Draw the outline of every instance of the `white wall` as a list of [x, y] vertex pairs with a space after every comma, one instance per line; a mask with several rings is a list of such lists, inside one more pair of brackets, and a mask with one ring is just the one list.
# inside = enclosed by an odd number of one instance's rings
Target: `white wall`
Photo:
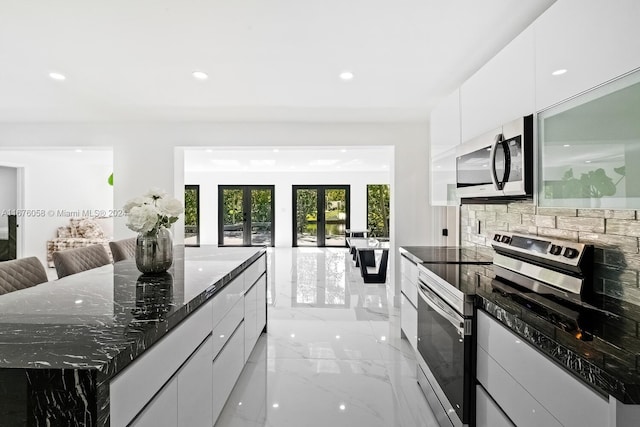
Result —
[[[69, 217], [63, 215], [61, 211], [110, 211], [113, 206], [113, 188], [107, 184], [107, 179], [112, 169], [112, 154], [110, 150], [100, 150], [78, 153], [71, 149], [65, 150], [0, 150], [0, 156], [3, 162], [7, 162], [24, 168], [24, 215], [18, 219], [20, 225], [18, 241], [20, 257], [37, 256], [45, 265], [46, 259], [46, 241], [56, 236], [56, 228], [69, 224]], [[31, 214], [35, 210], [44, 214]]]
[[[392, 171], [391, 217], [393, 221], [391, 236], [393, 249], [403, 245], [431, 245], [433, 236], [429, 234], [431, 210], [428, 204], [429, 142], [429, 127], [426, 123], [360, 123], [356, 124], [330, 123], [160, 123], [134, 124], [34, 124], [26, 123], [0, 124], [0, 147], [84, 146], [113, 147], [114, 177], [114, 207], [119, 208], [129, 199], [144, 193], [152, 186], [174, 191], [176, 197], [183, 198], [184, 183], [183, 152], [175, 147], [212, 146], [334, 146], [338, 145], [391, 146], [395, 148], [395, 159]], [[132, 234], [125, 226], [125, 217], [116, 220], [115, 238], [127, 237]], [[175, 224], [174, 229], [175, 236], [182, 236], [181, 224]], [[399, 280], [396, 280], [396, 295], [399, 295]], [[399, 269], [392, 263], [393, 275]]]
[[[17, 209], [17, 169], [13, 167], [0, 166], [0, 216], [2, 210], [9, 209]], [[4, 157], [0, 155], [0, 165], [3, 161]]]
[[367, 221], [367, 201], [366, 188], [367, 184], [390, 184], [390, 172], [354, 172], [342, 171], [338, 173], [333, 172], [242, 172], [186, 172], [185, 173], [185, 184], [200, 185], [201, 244], [217, 244], [218, 240], [217, 222], [218, 218], [218, 185], [275, 185], [275, 245], [279, 247], [290, 247], [292, 243], [292, 185], [320, 185], [341, 184], [350, 185], [350, 207], [351, 211], [350, 226], [354, 229], [366, 229]]

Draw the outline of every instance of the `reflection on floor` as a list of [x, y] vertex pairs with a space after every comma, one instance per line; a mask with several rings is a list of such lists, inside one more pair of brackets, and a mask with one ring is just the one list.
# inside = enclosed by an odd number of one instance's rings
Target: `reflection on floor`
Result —
[[299, 248], [295, 249], [277, 248], [269, 252], [268, 333], [262, 336], [215, 427], [233, 427], [344, 426], [391, 427], [438, 426], [416, 382], [415, 360], [407, 341], [400, 339], [399, 310], [393, 307], [393, 287], [390, 283], [372, 285], [364, 284], [346, 249]]

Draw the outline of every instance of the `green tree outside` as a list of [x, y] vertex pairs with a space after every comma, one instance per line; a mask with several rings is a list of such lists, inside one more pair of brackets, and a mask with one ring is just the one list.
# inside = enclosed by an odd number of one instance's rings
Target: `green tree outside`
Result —
[[386, 184], [381, 184], [379, 185], [367, 185], [367, 227], [371, 232], [371, 236], [389, 238], [390, 193], [390, 187]]

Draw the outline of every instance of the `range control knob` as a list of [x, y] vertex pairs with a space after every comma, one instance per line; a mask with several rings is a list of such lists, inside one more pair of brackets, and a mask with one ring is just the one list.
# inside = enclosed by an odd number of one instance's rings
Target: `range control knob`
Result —
[[555, 255], [560, 255], [562, 251], [563, 247], [558, 245], [552, 245], [549, 251], [550, 254]]
[[501, 241], [501, 237], [503, 237], [499, 234], [495, 234], [493, 240], [499, 242]]
[[574, 258], [578, 256], [578, 250], [577, 250], [573, 248], [566, 248], [563, 254], [565, 258]]
[[511, 237], [507, 236], [508, 235], [503, 235], [500, 241], [503, 243], [509, 244], [511, 241]]

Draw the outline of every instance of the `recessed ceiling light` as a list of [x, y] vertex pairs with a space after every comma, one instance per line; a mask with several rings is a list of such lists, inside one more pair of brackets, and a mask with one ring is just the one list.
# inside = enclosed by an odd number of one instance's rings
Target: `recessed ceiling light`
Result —
[[279, 149], [273, 149], [273, 152], [277, 152], [275, 153], [279, 152]]
[[340, 410], [342, 411], [346, 410], [346, 405], [344, 404], [340, 404], [339, 407]]
[[61, 81], [62, 81], [66, 80], [66, 76], [60, 73], [54, 72], [50, 72], [49, 75], [50, 78], [54, 80]]
[[75, 151], [76, 153], [80, 153], [83, 151], [80, 149], [76, 149]]
[[342, 153], [346, 153], [348, 151], [346, 149], [342, 149], [340, 150]]
[[340, 73], [339, 77], [343, 80], [348, 81], [353, 79], [354, 77], [354, 73], [350, 71], [344, 71]]
[[205, 80], [208, 78], [208, 74], [202, 71], [195, 71], [191, 73], [193, 77], [199, 80]]
[[569, 147], [572, 145], [568, 144], [564, 144], [563, 147]]
[[589, 160], [586, 160], [585, 163], [590, 163], [593, 161]]
[[559, 69], [552, 72], [553, 77], [554, 76], [557, 76], [565, 74], [567, 71], [567, 69]]

